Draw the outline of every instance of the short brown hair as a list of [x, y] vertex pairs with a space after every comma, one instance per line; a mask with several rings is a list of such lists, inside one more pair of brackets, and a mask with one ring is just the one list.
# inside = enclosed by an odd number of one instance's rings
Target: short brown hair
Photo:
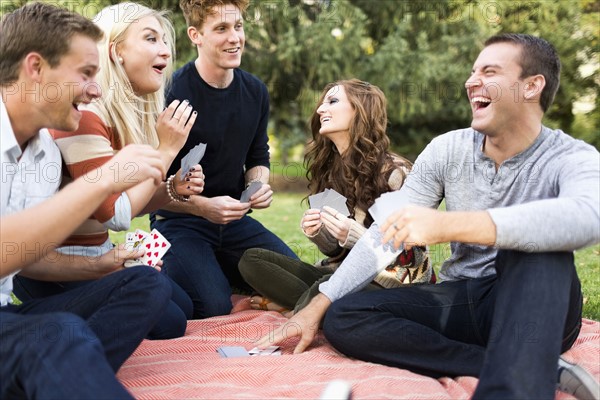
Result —
[[97, 42], [103, 37], [103, 32], [90, 20], [80, 15], [49, 4], [36, 2], [27, 4], [4, 16], [0, 22], [0, 55], [0, 85], [6, 85], [17, 81], [19, 73], [19, 68], [26, 55], [32, 52], [37, 52], [47, 61], [52, 68], [58, 65], [62, 56], [68, 53], [70, 49], [70, 39], [77, 34], [85, 35]]
[[547, 41], [543, 39], [532, 35], [513, 33], [504, 33], [493, 36], [486, 40], [485, 47], [497, 43], [510, 43], [520, 46], [521, 52], [519, 62], [522, 69], [520, 79], [539, 74], [543, 75], [546, 81], [546, 85], [542, 91], [540, 98], [540, 106], [545, 113], [552, 104], [560, 83], [560, 78], [561, 64], [556, 49]]
[[208, 16], [212, 15], [214, 12], [212, 8], [221, 6], [232, 5], [240, 9], [243, 14], [249, 5], [249, 0], [180, 0], [179, 4], [187, 24], [189, 26], [195, 27], [197, 29], [201, 29]]

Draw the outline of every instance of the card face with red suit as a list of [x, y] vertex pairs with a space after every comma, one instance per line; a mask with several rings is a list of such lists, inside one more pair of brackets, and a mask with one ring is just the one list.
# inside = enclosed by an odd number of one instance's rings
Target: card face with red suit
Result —
[[171, 245], [157, 229], [153, 229], [148, 237], [143, 241], [141, 248], [145, 251], [144, 255], [140, 259], [142, 264], [153, 267], [156, 266], [157, 262], [161, 260], [164, 255], [169, 249]]
[[149, 233], [139, 229], [137, 229], [133, 234], [129, 233], [126, 236], [126, 245], [132, 249], [139, 249], [144, 251], [144, 255], [142, 257], [135, 259], [126, 261], [124, 265], [126, 267], [130, 267], [136, 265], [144, 265], [154, 267], [162, 258], [169, 249], [171, 245], [158, 230], [154, 229]]

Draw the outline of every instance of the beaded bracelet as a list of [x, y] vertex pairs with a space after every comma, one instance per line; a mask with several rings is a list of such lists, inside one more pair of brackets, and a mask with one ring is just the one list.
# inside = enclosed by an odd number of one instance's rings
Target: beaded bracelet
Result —
[[173, 181], [175, 177], [175, 175], [171, 175], [167, 180], [166, 185], [166, 190], [169, 197], [171, 201], [178, 202], [186, 202], [189, 200], [189, 196], [180, 195], [176, 192]]

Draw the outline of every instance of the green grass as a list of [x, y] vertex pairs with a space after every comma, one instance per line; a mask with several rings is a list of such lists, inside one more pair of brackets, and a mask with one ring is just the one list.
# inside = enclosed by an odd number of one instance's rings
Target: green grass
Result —
[[[280, 237], [296, 252], [300, 258], [307, 262], [312, 263], [323, 256], [314, 245], [304, 237], [300, 229], [299, 224], [302, 214], [306, 208], [306, 204], [300, 204], [304, 195], [299, 193], [276, 193], [270, 209], [253, 211], [252, 216], [258, 220]], [[583, 317], [600, 321], [600, 244], [598, 244], [576, 252], [576, 266], [581, 281], [584, 299]], [[430, 247], [430, 256], [435, 269], [438, 270], [440, 265], [450, 254], [449, 244], [441, 244]], [[131, 230], [138, 228], [149, 230], [149, 224], [147, 216], [134, 219]], [[113, 240], [120, 243], [124, 241], [124, 232], [114, 233], [110, 235]]]

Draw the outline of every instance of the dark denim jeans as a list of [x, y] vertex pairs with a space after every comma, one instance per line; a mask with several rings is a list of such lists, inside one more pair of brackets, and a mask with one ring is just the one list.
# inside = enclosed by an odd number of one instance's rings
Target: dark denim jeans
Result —
[[473, 399], [499, 399], [554, 398], [557, 378], [557, 364], [560, 353], [570, 348], [578, 335], [581, 324], [582, 297], [572, 253], [527, 253], [512, 251], [499, 251], [496, 261], [497, 275], [483, 278], [368, 292], [359, 292], [334, 302], [324, 318], [324, 334], [334, 347], [347, 355], [364, 360], [402, 368], [433, 377], [466, 375], [480, 378]]
[[83, 319], [71, 313], [50, 313], [35, 315], [19, 315], [0, 309], [0, 397], [7, 400], [15, 399], [134, 399], [117, 379], [113, 370], [107, 362], [102, 345]]
[[[180, 337], [184, 335], [187, 327], [187, 320], [192, 317], [193, 306], [190, 298], [177, 284], [170, 279], [167, 280], [171, 286], [172, 295], [165, 312], [161, 316], [157, 323], [149, 332], [147, 338], [153, 340], [162, 340]], [[48, 282], [36, 280], [16, 275], [14, 278], [14, 289], [13, 291], [19, 300], [25, 301], [57, 295], [65, 292], [88, 284], [95, 281], [57, 282]]]
[[243, 253], [250, 248], [262, 248], [271, 250], [298, 259], [293, 251], [280, 239], [257, 221], [248, 216], [225, 225], [214, 224], [203, 218], [191, 216], [157, 220], [151, 217], [151, 227], [160, 231], [171, 244], [171, 248], [163, 258], [164, 264], [162, 271], [175, 281], [192, 299], [194, 307], [193, 318], [198, 319], [227, 314], [231, 311], [231, 285], [249, 289], [239, 274], [238, 263]]
[[164, 312], [171, 295], [171, 286], [165, 277], [152, 269], [142, 266], [131, 268], [111, 274], [103, 278], [59, 295], [27, 301], [20, 305], [8, 305], [0, 309], [0, 355], [0, 390], [1, 398], [17, 397], [38, 398], [128, 398], [128, 394], [115, 379], [114, 374], [137, 347]]

